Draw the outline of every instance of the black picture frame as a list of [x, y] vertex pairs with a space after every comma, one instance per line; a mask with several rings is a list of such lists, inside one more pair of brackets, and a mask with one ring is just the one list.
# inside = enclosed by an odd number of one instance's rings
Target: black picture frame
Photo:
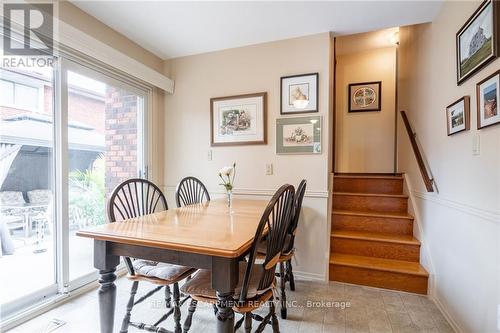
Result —
[[[369, 82], [352, 83], [348, 85], [348, 111], [349, 113], [360, 112], [364, 112], [381, 111], [382, 89], [382, 81], [373, 81]], [[378, 88], [377, 96], [376, 101], [376, 106], [371, 108], [355, 109], [353, 109], [352, 100], [353, 88], [359, 87], [360, 88], [364, 86], [368, 86], [369, 85], [376, 85]]]
[[[457, 85], [460, 85], [469, 79], [483, 69], [487, 65], [499, 56], [500, 46], [500, 8], [499, 1], [493, 0], [484, 0], [481, 4], [458, 31], [456, 34], [456, 65]], [[462, 75], [461, 50], [460, 37], [474, 22], [478, 17], [491, 3], [492, 7], [492, 19], [493, 21], [491, 43], [492, 50], [491, 54], [482, 60], [472, 69]]]
[[[296, 75], [284, 76], [280, 78], [280, 115], [293, 115], [297, 114], [318, 113], [319, 111], [319, 73], [312, 73], [300, 74]], [[311, 110], [302, 110], [283, 112], [283, 96], [284, 80], [294, 78], [305, 77], [307, 76], [315, 76], [316, 94], [315, 93], [316, 103], [316, 107]]]

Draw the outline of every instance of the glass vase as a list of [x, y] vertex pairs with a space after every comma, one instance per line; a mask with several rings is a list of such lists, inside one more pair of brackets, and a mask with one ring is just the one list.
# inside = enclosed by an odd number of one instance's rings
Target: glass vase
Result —
[[230, 211], [231, 212], [232, 212], [233, 200], [233, 195], [232, 190], [227, 190], [226, 194], [227, 196], [227, 205]]

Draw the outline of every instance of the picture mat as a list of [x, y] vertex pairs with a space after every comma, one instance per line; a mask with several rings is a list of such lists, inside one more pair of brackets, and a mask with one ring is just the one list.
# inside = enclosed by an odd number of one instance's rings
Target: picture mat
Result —
[[[311, 116], [307, 117], [280, 118], [276, 119], [276, 154], [321, 154], [322, 150], [321, 143], [321, 125], [322, 121], [321, 116]], [[302, 125], [311, 124], [311, 120], [316, 121], [313, 125], [314, 131], [313, 141], [313, 145], [293, 146], [294, 147], [283, 146], [283, 130], [284, 126], [291, 125]]]
[[[213, 132], [213, 139], [214, 143], [251, 142], [264, 140], [264, 129], [262, 125], [264, 121], [263, 117], [264, 113], [263, 107], [264, 99], [262, 96], [252, 97], [213, 101], [213, 123], [211, 124]], [[255, 119], [251, 120], [255, 127], [255, 130], [251, 133], [239, 133], [236, 135], [220, 135], [219, 126], [221, 123], [221, 110], [228, 110], [243, 105], [255, 105]]]
[[[447, 113], [448, 111], [448, 127], [450, 130], [450, 134], [452, 134], [466, 129], [466, 123], [465, 102], [466, 101], [462, 100], [461, 101], [452, 106], [448, 108]], [[463, 119], [463, 120], [461, 125], [459, 125], [453, 126], [453, 117], [457, 117], [461, 112]]]
[[[318, 111], [317, 102], [317, 92], [318, 86], [316, 85], [317, 79], [317, 74], [313, 74], [310, 75], [282, 78], [281, 85], [282, 83], [281, 95], [282, 93], [281, 99], [282, 103], [281, 108], [281, 113], [297, 113], [311, 111]], [[289, 98], [289, 85], [304, 85], [309, 84], [309, 103], [307, 107], [302, 109], [294, 107]]]

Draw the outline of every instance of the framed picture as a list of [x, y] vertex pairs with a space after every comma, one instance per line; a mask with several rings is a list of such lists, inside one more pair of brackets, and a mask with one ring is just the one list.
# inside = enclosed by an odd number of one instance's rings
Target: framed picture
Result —
[[446, 107], [447, 127], [447, 132], [448, 136], [455, 134], [459, 132], [465, 131], [470, 129], [470, 96], [465, 96]]
[[498, 1], [486, 0], [479, 7], [456, 34], [457, 76], [457, 85], [461, 84], [491, 61], [497, 57], [499, 51], [500, 17], [500, 7]]
[[476, 89], [477, 111], [477, 128], [479, 129], [500, 123], [500, 114], [498, 108], [498, 102], [500, 99], [500, 70], [499, 70], [477, 84]]
[[312, 73], [310, 74], [306, 74], [282, 77], [281, 76], [280, 90], [281, 94], [280, 105], [280, 112], [282, 115], [291, 114], [307, 113], [318, 112], [318, 73]]
[[267, 92], [214, 98], [210, 99], [211, 107], [211, 146], [251, 145], [263, 144], [267, 144]]
[[276, 154], [321, 154], [321, 116], [308, 116], [310, 117], [276, 118]]
[[375, 82], [353, 83], [348, 85], [348, 92], [349, 96], [348, 109], [349, 112], [356, 112], [381, 111], [381, 81], [377, 81]]

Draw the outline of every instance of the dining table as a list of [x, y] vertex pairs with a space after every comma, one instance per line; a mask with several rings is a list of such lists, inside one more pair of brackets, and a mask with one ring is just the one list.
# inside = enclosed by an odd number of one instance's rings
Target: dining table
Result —
[[239, 280], [239, 263], [249, 251], [255, 236], [256, 230], [268, 202], [268, 200], [234, 199], [230, 208], [226, 200], [219, 199], [206, 202], [163, 211], [118, 222], [105, 224], [77, 231], [78, 236], [94, 239], [94, 266], [100, 273], [98, 294], [100, 321], [100, 332], [105, 333], [113, 332], [116, 297], [116, 268], [120, 262], [120, 256], [143, 259], [211, 270], [211, 284], [217, 295], [217, 312], [214, 324], [218, 333], [234, 332], [234, 312], [232, 308], [234, 292]]

